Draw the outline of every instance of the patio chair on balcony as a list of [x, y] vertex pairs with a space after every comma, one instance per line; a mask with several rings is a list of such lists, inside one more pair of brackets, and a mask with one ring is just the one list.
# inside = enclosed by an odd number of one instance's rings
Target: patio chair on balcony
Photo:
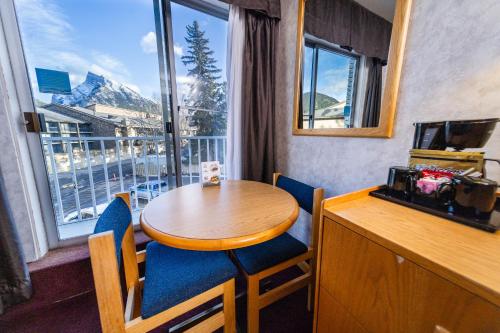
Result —
[[[94, 233], [88, 241], [102, 329], [104, 333], [113, 332], [146, 332], [175, 318], [216, 297], [223, 296], [223, 310], [211, 316], [193, 327], [199, 331], [213, 331], [224, 326], [224, 332], [235, 332], [235, 311], [234, 278], [238, 271], [224, 252], [203, 252], [182, 250], [164, 246], [156, 242], [150, 242], [145, 251], [136, 252], [130, 206], [129, 193], [117, 195], [97, 221]], [[123, 302], [119, 268], [123, 260], [127, 295], [125, 308]], [[145, 276], [140, 279], [138, 264], [145, 261]]]
[[[308, 308], [311, 309], [311, 299], [313, 292], [314, 263], [319, 227], [321, 202], [325, 193], [322, 188], [315, 188], [279, 174], [275, 172], [272, 184], [285, 190], [295, 197], [300, 207], [312, 215], [312, 240], [310, 248], [289, 234], [285, 233], [267, 242], [239, 249], [233, 250], [233, 255], [242, 269], [247, 280], [247, 325], [249, 333], [255, 333], [259, 331], [259, 313], [261, 309], [305, 286], [309, 285]], [[293, 266], [299, 266], [304, 273], [298, 277], [260, 295], [259, 281]]]

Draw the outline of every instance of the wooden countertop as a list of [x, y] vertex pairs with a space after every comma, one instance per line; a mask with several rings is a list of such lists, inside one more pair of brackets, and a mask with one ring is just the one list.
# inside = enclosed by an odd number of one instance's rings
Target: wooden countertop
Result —
[[323, 215], [338, 222], [350, 229], [426, 268], [446, 279], [488, 300], [500, 307], [500, 232], [490, 233], [476, 229], [451, 221], [367, 195], [374, 187], [323, 201]]

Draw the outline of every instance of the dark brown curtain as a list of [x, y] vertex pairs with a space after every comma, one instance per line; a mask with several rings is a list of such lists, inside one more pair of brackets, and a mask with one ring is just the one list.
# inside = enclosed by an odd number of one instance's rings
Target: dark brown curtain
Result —
[[281, 16], [280, 4], [280, 0], [220, 0], [226, 3], [238, 6], [238, 7], [243, 8], [247, 10], [253, 10], [261, 13], [273, 18], [280, 18]]
[[366, 56], [379, 58], [386, 62], [387, 60], [391, 36], [392, 24], [386, 20], [358, 4], [353, 0], [306, 0], [304, 28], [305, 32], [348, 49], [353, 49], [357, 52]]
[[362, 127], [377, 127], [379, 123], [381, 103], [382, 85], [382, 61], [377, 58], [371, 58], [369, 64], [370, 65], [369, 70], [367, 84], [367, 90], [365, 99], [362, 123]]
[[243, 80], [242, 123], [242, 139], [243, 145], [242, 150], [243, 162], [242, 169], [243, 179], [272, 183], [272, 177], [274, 170], [274, 134], [275, 108], [274, 104], [275, 88], [276, 45], [278, 32], [278, 19], [247, 10], [245, 18], [246, 22]]
[[[301, 66], [301, 71], [299, 84], [299, 88], [301, 93], [299, 94], [298, 121], [297, 127], [300, 129], [303, 129], [304, 113], [304, 109], [303, 104], [304, 100], [303, 95], [304, 95], [303, 90], [303, 66]], [[303, 60], [303, 55], [302, 58]]]
[[353, 3], [351, 15], [351, 36], [350, 47], [360, 53], [369, 57], [373, 57], [381, 59], [383, 64], [387, 63], [389, 49], [392, 29], [392, 24], [383, 18], [375, 14], [364, 7], [356, 3]]
[[306, 2], [304, 20], [304, 31], [314, 36], [336, 44], [342, 46], [350, 46], [351, 22], [352, 0], [307, 0]]
[[32, 289], [26, 262], [25, 261], [17, 231], [12, 218], [12, 211], [6, 197], [5, 187], [0, 171], [0, 314], [3, 314], [7, 308], [30, 298], [32, 293]]

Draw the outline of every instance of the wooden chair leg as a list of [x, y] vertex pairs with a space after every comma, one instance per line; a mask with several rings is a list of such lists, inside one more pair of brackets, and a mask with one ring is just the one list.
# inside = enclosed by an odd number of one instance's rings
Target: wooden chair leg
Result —
[[234, 278], [224, 284], [223, 302], [224, 322], [224, 333], [236, 333], [236, 325], [235, 302], [235, 282]]
[[310, 313], [312, 308], [312, 306], [311, 308], [312, 302], [312, 298], [313, 290], [311, 282], [308, 286], [308, 292], [307, 305], [307, 309]]
[[259, 279], [257, 275], [249, 275], [247, 281], [248, 286], [247, 291], [247, 329], [248, 333], [258, 333], [259, 331]]

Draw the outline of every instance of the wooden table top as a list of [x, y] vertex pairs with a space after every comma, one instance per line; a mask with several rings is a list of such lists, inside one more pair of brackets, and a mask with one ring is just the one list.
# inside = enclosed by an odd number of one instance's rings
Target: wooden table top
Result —
[[491, 233], [476, 229], [442, 218], [374, 197], [368, 196], [368, 192], [374, 188], [324, 200], [323, 215], [338, 222], [352, 230], [426, 268], [499, 306], [500, 306], [500, 231]]
[[278, 236], [290, 228], [298, 217], [299, 208], [296, 200], [288, 192], [268, 184], [250, 181], [229, 181], [222, 181], [221, 186], [203, 187], [199, 184], [193, 184], [181, 187], [165, 193], [152, 200], [144, 209], [141, 215], [141, 226], [144, 232], [153, 239], [163, 244], [179, 248], [193, 250], [223, 250], [239, 248], [260, 243]]

